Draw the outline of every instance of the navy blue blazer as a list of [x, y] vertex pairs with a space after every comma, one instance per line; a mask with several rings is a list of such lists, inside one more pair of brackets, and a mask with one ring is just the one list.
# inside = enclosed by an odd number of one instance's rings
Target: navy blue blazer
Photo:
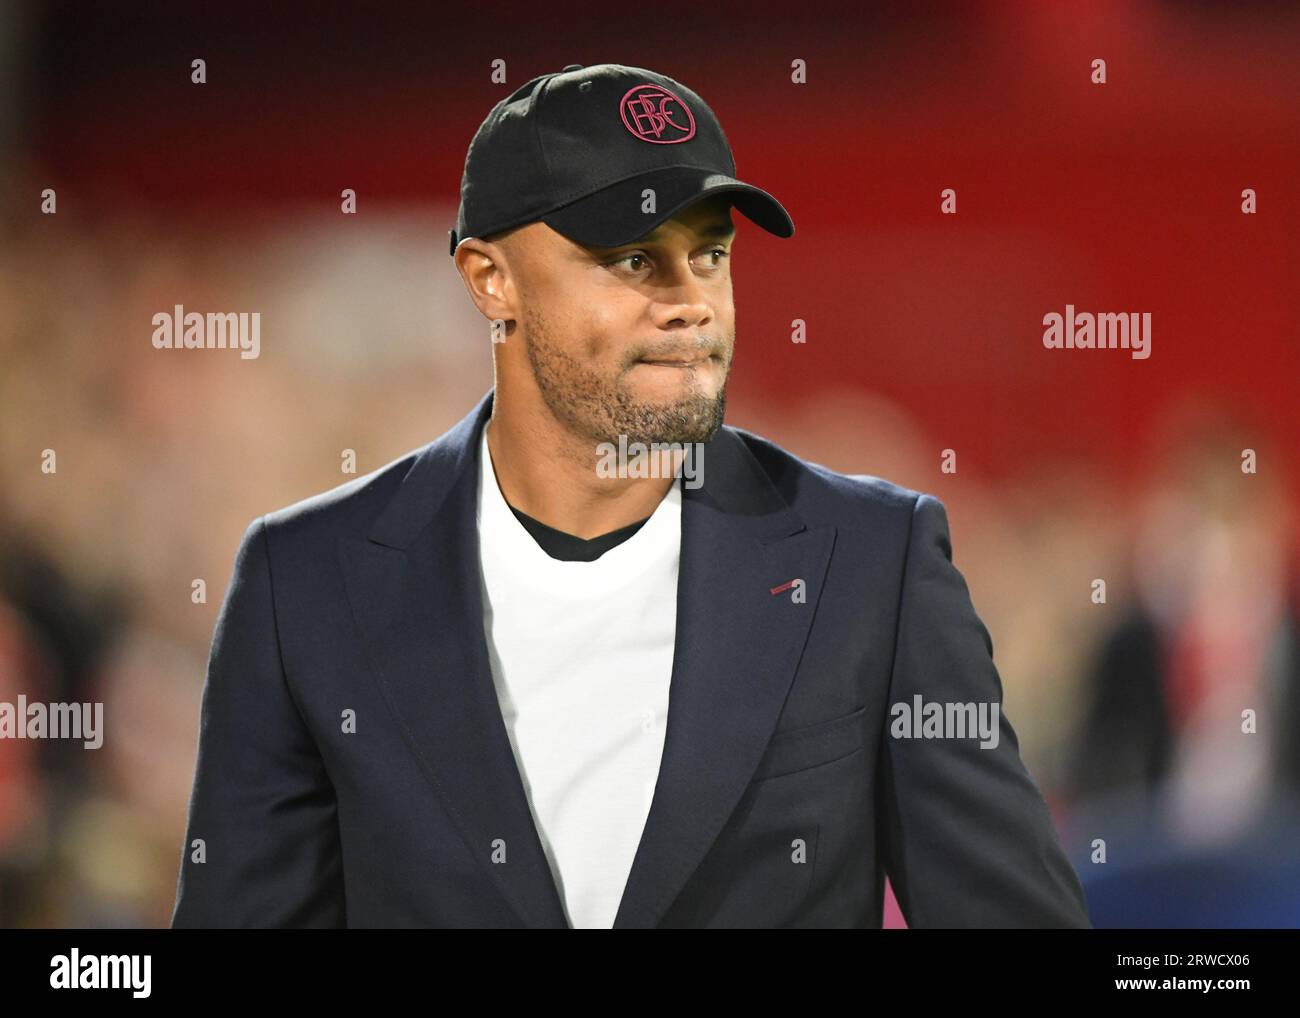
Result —
[[[702, 486], [684, 488], [676, 639], [663, 763], [614, 927], [880, 927], [886, 873], [911, 927], [1089, 927], [1084, 897], [1004, 712], [995, 749], [977, 739], [903, 739], [889, 734], [894, 703], [1002, 703], [991, 643], [952, 558], [945, 508], [939, 500], [870, 476], [846, 476], [806, 462], [754, 434], [725, 425], [704, 448]], [[568, 927], [531, 814], [492, 683], [483, 625], [475, 516], [479, 435], [491, 412], [491, 390], [461, 422], [437, 440], [364, 477], [253, 521], [243, 536], [215, 631], [202, 701], [198, 754], [172, 923], [173, 927]]]

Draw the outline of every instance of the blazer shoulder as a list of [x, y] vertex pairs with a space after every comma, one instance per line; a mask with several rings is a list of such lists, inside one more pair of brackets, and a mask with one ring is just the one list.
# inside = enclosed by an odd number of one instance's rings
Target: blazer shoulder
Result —
[[314, 495], [266, 513], [262, 518], [269, 533], [282, 537], [305, 539], [325, 537], [332, 538], [349, 534], [364, 535], [373, 521], [391, 500], [417, 462], [433, 446], [432, 442], [406, 453], [371, 472]]
[[862, 528], [887, 520], [907, 525], [922, 497], [938, 501], [937, 497], [871, 474], [845, 474], [800, 457], [768, 439], [740, 428], [731, 428], [758, 462], [771, 482], [791, 507], [812, 524]]

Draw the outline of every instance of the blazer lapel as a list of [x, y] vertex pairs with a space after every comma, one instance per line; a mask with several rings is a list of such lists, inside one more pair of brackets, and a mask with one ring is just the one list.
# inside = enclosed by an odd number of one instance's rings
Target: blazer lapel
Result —
[[[738, 434], [724, 428], [704, 448], [701, 487], [683, 489], [676, 642], [664, 748], [659, 777], [643, 833], [613, 928], [655, 928], [714, 842], [747, 786], [771, 737], [804, 648], [834, 542], [834, 527], [808, 528], [784, 502]], [[806, 603], [795, 603], [789, 583], [803, 579]]]
[[[684, 488], [676, 634], [664, 750], [655, 793], [613, 927], [656, 926], [717, 837], [755, 770], [774, 728], [806, 641], [833, 545], [834, 527], [808, 529], [777, 492], [739, 435], [724, 427], [704, 448], [701, 488]], [[527, 801], [496, 695], [483, 627], [476, 516], [479, 435], [490, 416], [494, 389], [453, 430], [418, 453], [396, 493], [365, 538], [344, 539], [341, 553], [350, 601], [378, 686], [414, 756], [476, 859], [526, 927], [567, 928], [568, 922]], [[796, 579], [804, 581], [805, 603], [796, 603], [788, 591], [771, 591]], [[493, 863], [493, 850], [504, 845], [505, 863]]]
[[472, 853], [526, 927], [567, 928], [568, 924], [524, 792], [492, 680], [483, 627], [476, 518], [478, 437], [491, 412], [492, 391], [449, 434], [421, 450], [394, 498], [365, 539], [345, 542], [342, 552], [350, 599], [381, 691], [410, 748]]

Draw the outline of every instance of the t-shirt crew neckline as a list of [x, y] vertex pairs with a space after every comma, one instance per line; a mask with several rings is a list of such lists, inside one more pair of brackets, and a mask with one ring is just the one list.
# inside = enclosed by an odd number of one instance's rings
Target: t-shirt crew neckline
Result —
[[590, 539], [583, 539], [554, 528], [535, 519], [513, 506], [509, 506], [512, 512], [536, 541], [550, 557], [568, 561], [593, 561], [613, 548], [627, 540], [648, 521], [649, 517]]
[[591, 561], [571, 561], [552, 558], [520, 522], [502, 494], [491, 461], [485, 426], [480, 431], [479, 453], [480, 459], [477, 519], [481, 552], [508, 566], [518, 581], [555, 597], [570, 598], [588, 597], [594, 592], [610, 592], [628, 586], [667, 557], [676, 556], [680, 551], [681, 478], [675, 478], [661, 502], [635, 534]]

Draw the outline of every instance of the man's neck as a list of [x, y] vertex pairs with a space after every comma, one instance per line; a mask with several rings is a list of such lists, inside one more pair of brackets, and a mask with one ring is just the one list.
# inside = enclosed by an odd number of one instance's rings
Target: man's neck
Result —
[[636, 478], [600, 476], [596, 469], [600, 457], [595, 442], [582, 440], [561, 428], [553, 419], [545, 423], [518, 421], [494, 404], [492, 416], [486, 426], [490, 456], [500, 490], [508, 504], [548, 526], [583, 539], [598, 537], [652, 516], [675, 480], [672, 476]]

